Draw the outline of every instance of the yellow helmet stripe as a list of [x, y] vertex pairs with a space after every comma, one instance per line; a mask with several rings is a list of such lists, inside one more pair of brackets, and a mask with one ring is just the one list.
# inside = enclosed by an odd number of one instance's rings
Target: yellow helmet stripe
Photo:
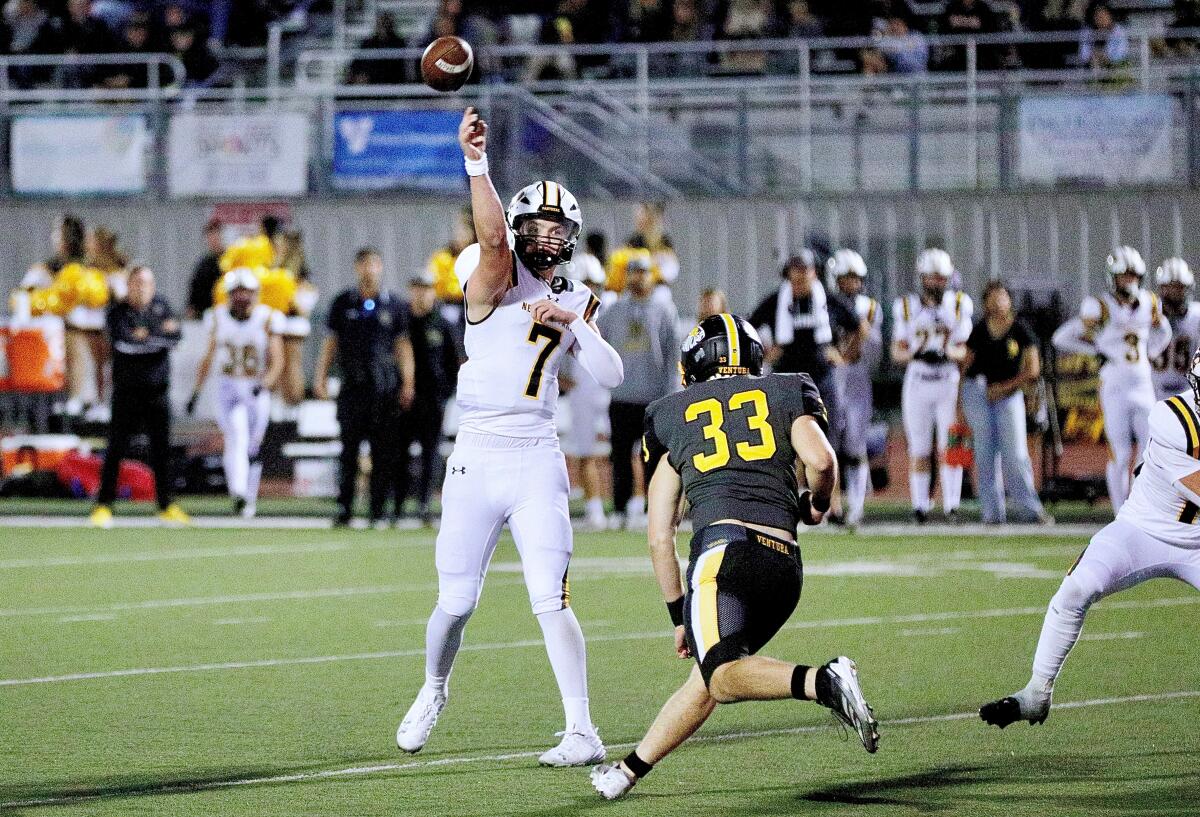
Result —
[[730, 357], [729, 366], [740, 366], [740, 339], [736, 323], [731, 315], [727, 313], [722, 313], [721, 317], [725, 324], [729, 339], [728, 341]]
[[544, 198], [543, 202], [546, 207], [560, 207], [561, 197], [561, 193], [557, 184], [551, 181], [544, 181], [543, 186]]

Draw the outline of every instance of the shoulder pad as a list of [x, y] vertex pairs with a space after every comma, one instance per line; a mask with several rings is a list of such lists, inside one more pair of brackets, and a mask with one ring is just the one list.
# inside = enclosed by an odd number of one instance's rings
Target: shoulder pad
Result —
[[1106, 319], [1108, 310], [1103, 300], [1098, 298], [1089, 296], [1082, 301], [1080, 308], [1080, 317], [1085, 320], [1102, 320]]
[[1158, 402], [1153, 408], [1149, 420], [1151, 435], [1155, 440], [1169, 448], [1200, 458], [1200, 421], [1191, 401], [1179, 395]]

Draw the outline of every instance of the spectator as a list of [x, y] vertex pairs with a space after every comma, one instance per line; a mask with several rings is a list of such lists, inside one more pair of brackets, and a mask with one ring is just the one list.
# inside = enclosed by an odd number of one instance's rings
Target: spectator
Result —
[[879, 50], [886, 60], [889, 72], [903, 74], [922, 73], [927, 70], [929, 51], [928, 45], [923, 35], [911, 29], [906, 14], [894, 12], [887, 17], [883, 32], [878, 38]]
[[[397, 460], [394, 502], [395, 518], [402, 517], [405, 499], [414, 492], [418, 503], [418, 514], [424, 526], [432, 525], [430, 503], [439, 467], [445, 407], [456, 387], [458, 370], [465, 357], [455, 326], [446, 321], [438, 310], [433, 278], [426, 272], [409, 280], [409, 329], [415, 366], [415, 395], [412, 406], [405, 419]], [[419, 478], [414, 491], [410, 491], [409, 478], [410, 446], [415, 440], [420, 446]]]
[[348, 526], [352, 517], [361, 443], [369, 441], [372, 461], [370, 484], [370, 523], [381, 523], [388, 494], [394, 480], [395, 458], [401, 442], [400, 413], [411, 406], [414, 395], [414, 358], [408, 331], [408, 312], [397, 295], [382, 289], [383, 262], [379, 252], [369, 247], [358, 250], [354, 263], [358, 286], [341, 291], [330, 308], [327, 325], [329, 331], [320, 352], [314, 376], [314, 394], [320, 399], [328, 399], [328, 373], [336, 355], [341, 374], [341, 389], [336, 400], [341, 442], [341, 473], [335, 526]]
[[220, 258], [225, 249], [222, 231], [224, 225], [214, 217], [205, 225], [204, 236], [207, 252], [195, 265], [189, 287], [189, 295], [185, 315], [188, 320], [199, 320], [205, 311], [213, 306], [213, 290], [221, 276]]
[[263, 0], [216, 0], [212, 5], [213, 33], [214, 38], [228, 46], [241, 47], [260, 47], [266, 44], [268, 27], [271, 17], [267, 3]]
[[442, 36], [460, 36], [464, 33], [465, 23], [464, 5], [462, 0], [440, 0], [437, 9], [431, 18], [429, 28], [421, 44], [427, 44]]
[[91, 15], [91, 0], [68, 0], [66, 16], [52, 18], [47, 26], [42, 29], [42, 33], [36, 46], [45, 53], [101, 54], [117, 50], [116, 40], [111, 30], [102, 22]]
[[108, 447], [105, 454], [97, 503], [89, 519], [94, 526], [105, 528], [112, 526], [112, 504], [116, 498], [119, 468], [133, 435], [143, 431], [148, 437], [151, 466], [154, 472], [159, 518], [166, 525], [179, 526], [191, 523], [188, 515], [172, 501], [172, 481], [170, 471], [170, 455], [169, 352], [180, 340], [180, 327], [170, 305], [155, 292], [154, 272], [143, 266], [137, 266], [130, 272], [128, 300], [110, 306], [107, 317], [107, 330], [114, 351], [112, 408]]
[[[1174, 0], [1174, 18], [1170, 24], [1170, 28], [1200, 28], [1200, 0]], [[1185, 59], [1195, 57], [1197, 53], [1197, 39], [1172, 37], [1167, 40], [1165, 44], [1170, 53], [1174, 56]]]
[[307, 265], [302, 232], [294, 228], [283, 231], [278, 242], [277, 267], [286, 277], [290, 277], [292, 292], [281, 310], [286, 317], [282, 334], [284, 350], [284, 369], [279, 381], [281, 397], [290, 405], [298, 405], [304, 398], [303, 348], [311, 331], [311, 315], [319, 298], [319, 292], [311, 280], [311, 273]]
[[[1038, 522], [1048, 520], [1034, 488], [1033, 473], [1026, 435], [1026, 410], [1023, 388], [1037, 381], [1040, 375], [1040, 362], [1037, 338], [1024, 323], [1016, 319], [1007, 287], [999, 281], [991, 281], [985, 289], [983, 297], [984, 319], [976, 324], [967, 342], [967, 354], [963, 364], [966, 372], [961, 389], [963, 411], [972, 429], [981, 510], [984, 523], [1002, 524], [1006, 521], [1005, 492], [1020, 510], [1019, 522]], [[996, 480], [1002, 470], [1003, 482]]]
[[723, 290], [709, 287], [703, 290], [699, 299], [697, 320], [698, 324], [710, 316], [728, 312], [727, 296]]
[[[668, 39], [676, 43], [692, 43], [712, 40], [714, 34], [712, 26], [704, 20], [699, 5], [700, 0], [673, 0], [671, 8], [671, 23]], [[711, 55], [697, 51], [689, 51], [672, 54], [656, 54], [651, 56], [653, 74], [660, 76], [694, 77], [705, 75]]]
[[[626, 371], [625, 381], [612, 391], [609, 412], [612, 443], [610, 457], [612, 469], [614, 510], [625, 527], [638, 527], [644, 524], [645, 496], [633, 497], [634, 478], [632, 457], [643, 430], [645, 409], [649, 404], [671, 392], [677, 384], [678, 347], [675, 310], [654, 298], [650, 262], [645, 256], [630, 261], [627, 269], [628, 287], [624, 295], [600, 314], [598, 321], [602, 334], [621, 355]], [[656, 462], [645, 463], [645, 477], [648, 484]]]
[[176, 56], [184, 65], [188, 85], [204, 85], [218, 69], [218, 61], [206, 42], [199, 35], [197, 28], [189, 23], [167, 29], [168, 51]]
[[[951, 0], [939, 20], [937, 33], [947, 35], [980, 36], [998, 33], [1001, 29], [999, 17], [984, 0]], [[939, 63], [944, 70], [963, 71], [967, 66], [967, 46], [952, 46], [945, 49], [946, 53]], [[999, 60], [996, 46], [978, 46], [977, 51], [977, 68], [988, 71], [997, 67]]]
[[784, 15], [778, 25], [778, 36], [789, 38], [810, 39], [825, 36], [825, 23], [812, 10], [808, 0], [788, 0], [784, 6]]
[[4, 19], [10, 32], [9, 53], [18, 54], [33, 52], [35, 43], [41, 38], [43, 28], [49, 23], [49, 17], [38, 5], [36, 0], [13, 0], [4, 6]]
[[1104, 1], [1093, 6], [1090, 16], [1090, 25], [1082, 29], [1078, 55], [1078, 60], [1081, 65], [1097, 69], [1111, 69], [1127, 63], [1130, 55], [1130, 47], [1128, 33], [1124, 25], [1117, 22], [1110, 7]]
[[[726, 40], [761, 39], [769, 36], [776, 26], [771, 0], [728, 0], [724, 8], [717, 11], [717, 18], [720, 22], [719, 37]], [[764, 73], [767, 65], [767, 53], [762, 51], [726, 51], [721, 54], [721, 65], [724, 72], [742, 74]]]
[[646, 42], [660, 42], [669, 39], [671, 23], [671, 16], [666, 7], [666, 0], [628, 0], [627, 4], [619, 14], [615, 23], [613, 41], [625, 43]]
[[[133, 58], [152, 53], [154, 50], [150, 43], [150, 32], [149, 19], [144, 15], [136, 15], [126, 25], [122, 35], [122, 40], [119, 50], [125, 56]], [[129, 63], [111, 66], [102, 83], [108, 88], [130, 88], [135, 89], [148, 88], [150, 83], [150, 69], [147, 63]], [[159, 83], [167, 79], [160, 75]]]
[[[381, 59], [357, 59], [351, 64], [347, 80], [349, 84], [366, 85], [398, 85], [410, 81], [410, 62], [392, 58]], [[364, 50], [383, 49], [397, 49], [406, 47], [406, 41], [397, 32], [397, 25], [394, 15], [389, 12], [382, 12], [377, 15], [374, 29], [369, 37], [362, 41], [359, 47]]]

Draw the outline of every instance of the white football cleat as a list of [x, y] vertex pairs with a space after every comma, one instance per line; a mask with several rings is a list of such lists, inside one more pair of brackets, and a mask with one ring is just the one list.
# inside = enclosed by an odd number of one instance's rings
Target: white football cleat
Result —
[[423, 685], [417, 697], [397, 729], [396, 736], [396, 743], [399, 749], [409, 753], [415, 753], [421, 750], [427, 741], [447, 700], [446, 693], [438, 691], [427, 685]]
[[591, 773], [591, 781], [593, 786], [599, 794], [607, 800], [616, 800], [626, 795], [635, 784], [636, 780], [631, 778], [621, 769], [619, 763], [610, 765], [601, 765], [594, 768]]
[[866, 701], [859, 684], [856, 664], [849, 657], [841, 656], [823, 666], [821, 670], [829, 674], [833, 700], [824, 703], [829, 706], [836, 718], [848, 727], [856, 732], [867, 752], [873, 753], [877, 750], [879, 738], [878, 723], [874, 718], [872, 709]]
[[600, 763], [606, 759], [606, 749], [595, 730], [586, 733], [577, 731], [560, 732], [555, 735], [563, 735], [563, 740], [555, 747], [542, 754], [539, 759], [540, 765], [556, 767], [576, 767]]

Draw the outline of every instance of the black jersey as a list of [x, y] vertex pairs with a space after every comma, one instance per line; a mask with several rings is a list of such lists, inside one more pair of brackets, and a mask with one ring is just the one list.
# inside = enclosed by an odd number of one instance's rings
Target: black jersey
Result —
[[798, 416], [812, 416], [824, 431], [828, 431], [827, 412], [816, 386], [807, 374], [772, 374], [764, 376], [738, 376], [705, 381], [656, 401], [647, 408], [642, 452], [648, 457], [664, 451], [672, 467], [680, 473], [696, 531], [720, 519], [732, 519], [794, 531], [800, 517], [795, 465], [797, 454], [791, 443], [791, 428]]

